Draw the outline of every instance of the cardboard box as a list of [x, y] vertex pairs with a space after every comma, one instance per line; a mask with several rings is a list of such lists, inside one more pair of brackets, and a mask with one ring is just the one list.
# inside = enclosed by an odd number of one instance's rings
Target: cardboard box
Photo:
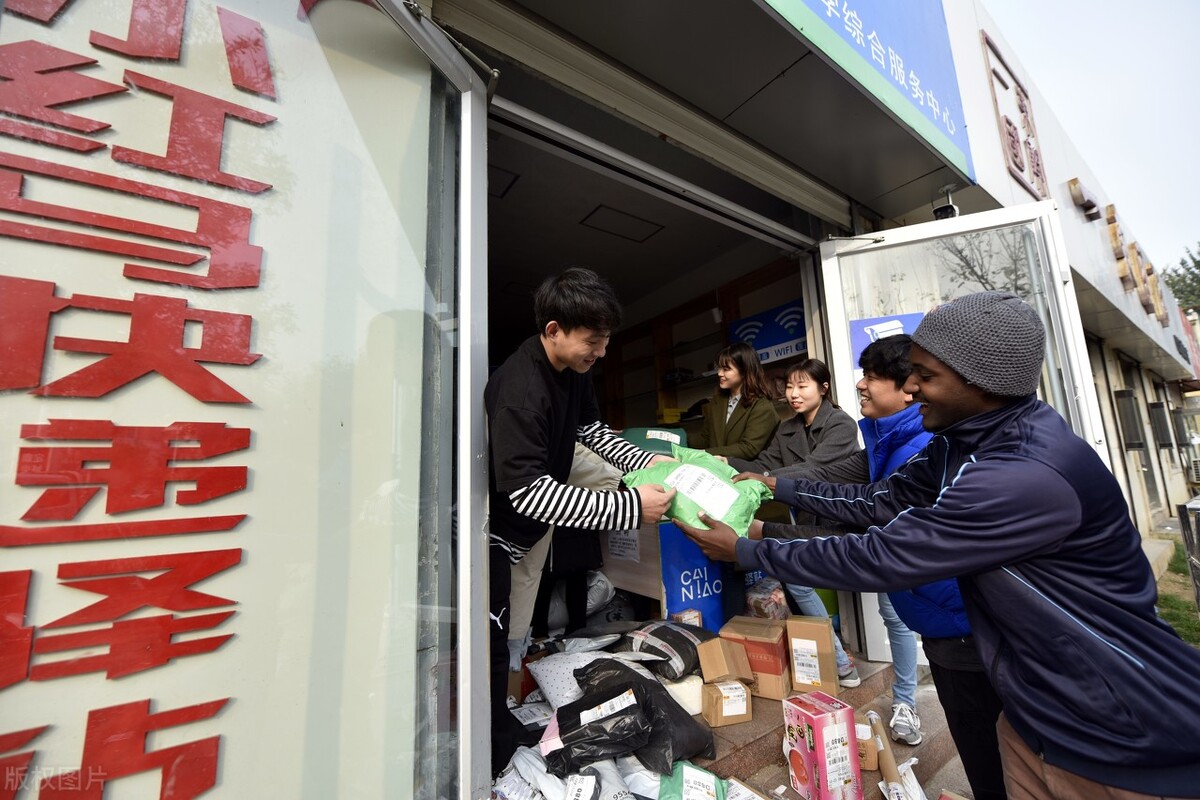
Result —
[[696, 609], [686, 609], [681, 611], [675, 612], [668, 616], [671, 621], [692, 625], [698, 627], [703, 627], [702, 613]]
[[743, 643], [717, 637], [702, 643], [696, 647], [704, 683], [713, 683], [729, 680], [740, 680], [748, 685], [754, 683], [754, 675]]
[[767, 796], [753, 789], [749, 786], [736, 778], [729, 778], [727, 781], [726, 794], [726, 800], [770, 800]]
[[875, 771], [879, 769], [878, 757], [879, 751], [869, 724], [856, 722], [856, 730], [859, 765], [861, 771]]
[[781, 700], [791, 693], [790, 660], [787, 653], [786, 627], [783, 621], [737, 616], [729, 620], [720, 630], [720, 637], [743, 644], [755, 679], [751, 690], [754, 695], [771, 699]]
[[783, 701], [784, 727], [783, 750], [788, 766], [792, 788], [807, 800], [862, 800], [862, 782], [857, 755], [857, 741], [853, 707], [824, 692], [812, 692], [788, 698]]
[[750, 721], [752, 717], [751, 695], [749, 689], [739, 681], [726, 681], [712, 684], [705, 684], [702, 688], [702, 716], [712, 728]]
[[788, 646], [792, 675], [792, 689], [798, 692], [807, 692], [818, 690], [836, 696], [839, 690], [832, 624], [828, 618], [795, 616], [787, 619]]

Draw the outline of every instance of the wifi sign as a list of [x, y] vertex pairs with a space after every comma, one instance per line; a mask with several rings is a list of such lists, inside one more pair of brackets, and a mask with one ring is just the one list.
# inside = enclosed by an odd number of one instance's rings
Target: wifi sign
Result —
[[761, 320], [751, 319], [739, 325], [734, 330], [734, 335], [740, 340], [752, 345], [765, 325]]
[[804, 325], [804, 317], [803, 310], [797, 306], [789, 306], [775, 317], [775, 322], [785, 329], [789, 334], [793, 334]]
[[805, 318], [802, 303], [794, 301], [732, 322], [731, 329], [734, 337], [753, 346], [763, 363], [793, 358], [806, 352]]

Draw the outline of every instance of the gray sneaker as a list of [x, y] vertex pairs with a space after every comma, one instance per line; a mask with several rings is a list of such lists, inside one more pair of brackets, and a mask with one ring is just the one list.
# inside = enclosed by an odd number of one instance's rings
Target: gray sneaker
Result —
[[912, 746], [919, 744], [922, 740], [919, 717], [913, 707], [905, 703], [897, 703], [892, 706], [892, 715], [889, 725], [892, 740]]
[[853, 688], [861, 685], [862, 681], [855, 665], [851, 664], [846, 672], [839, 672], [838, 678], [838, 682], [841, 687], [848, 688]]

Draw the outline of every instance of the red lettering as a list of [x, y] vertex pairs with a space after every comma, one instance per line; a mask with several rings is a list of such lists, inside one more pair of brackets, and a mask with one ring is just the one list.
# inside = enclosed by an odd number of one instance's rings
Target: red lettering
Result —
[[[0, 758], [0, 800], [15, 800], [25, 786], [28, 769], [36, 752], [31, 750], [26, 752]], [[0, 735], [0, 753], [12, 751], [26, 746], [48, 729], [49, 725]]]
[[[246, 466], [172, 466], [176, 462], [196, 461], [246, 449], [251, 441], [249, 428], [227, 428], [224, 423], [177, 422], [165, 427], [140, 427], [118, 426], [109, 421], [51, 419], [48, 425], [22, 425], [22, 437], [27, 440], [99, 441], [112, 443], [96, 446], [21, 447], [18, 459], [16, 484], [24, 486], [66, 486], [70, 488], [47, 488], [22, 518], [40, 521], [73, 519], [102, 486], [108, 486], [106, 512], [110, 514], [164, 505], [166, 483], [180, 481], [194, 483], [194, 488], [176, 492], [175, 503], [190, 506], [245, 489], [248, 470]], [[91, 466], [97, 462], [107, 462], [107, 467]]]
[[112, 36], [93, 31], [89, 41], [93, 46], [135, 58], [147, 58], [179, 61], [183, 35], [186, 0], [133, 0], [126, 39], [122, 40]]
[[272, 72], [263, 29], [258, 22], [218, 6], [217, 11], [233, 86], [273, 99], [276, 98]]
[[[126, 263], [124, 275], [129, 278], [210, 289], [256, 287], [259, 282], [262, 248], [248, 243], [252, 216], [250, 209], [148, 184], [0, 152], [0, 210], [31, 218], [61, 221], [83, 226], [201, 247], [211, 250], [208, 275], [197, 275], [172, 270]], [[37, 175], [194, 209], [199, 213], [195, 231], [187, 231], [111, 215], [30, 200], [22, 196], [26, 175]], [[167, 248], [71, 230], [0, 220], [0, 236], [114, 254], [189, 267], [204, 260], [204, 256], [187, 250]]]
[[[32, 571], [26, 571], [0, 572], [0, 690], [22, 681], [27, 675], [32, 642], [33, 628], [24, 626]], [[4, 747], [0, 736], [0, 753], [19, 745]]]
[[[150, 699], [89, 711], [81, 769], [41, 781], [39, 799], [44, 800], [67, 800], [71, 798], [102, 800], [106, 783], [131, 775], [161, 769], [160, 800], [190, 800], [215, 785], [220, 749], [220, 736], [215, 736], [147, 753], [147, 737], [151, 732], [209, 719], [217, 714], [230, 699], [224, 699], [151, 714]], [[90, 780], [81, 780], [86, 769]]]
[[69, 305], [69, 300], [55, 296], [55, 285], [50, 282], [0, 276], [0, 318], [6, 322], [0, 327], [0, 389], [32, 388], [40, 385], [42, 368], [51, 315]]
[[28, 526], [0, 525], [0, 547], [17, 547], [75, 543], [109, 540], [121, 540], [201, 533], [222, 533], [230, 531], [237, 527], [246, 515], [235, 515], [93, 524], [42, 526], [38, 527]]
[[[143, 608], [158, 608], [171, 611], [188, 611], [232, 605], [235, 601], [189, 589], [192, 585], [241, 563], [242, 549], [233, 549], [59, 564], [58, 576], [65, 586], [102, 595], [106, 598], [47, 624], [42, 628], [55, 628], [114, 620]], [[143, 572], [162, 572], [152, 579], [133, 574]]]
[[[54, 349], [80, 353], [102, 354], [106, 357], [33, 391], [38, 396], [99, 397], [151, 373], [158, 373], [202, 402], [250, 403], [248, 399], [202, 366], [200, 362], [247, 366], [257, 361], [262, 355], [249, 352], [252, 318], [246, 315], [192, 308], [186, 299], [136, 293], [132, 301], [86, 295], [73, 295], [69, 304], [74, 308], [129, 315], [130, 322], [127, 342], [59, 336], [54, 339]], [[188, 322], [200, 324], [201, 336], [200, 347], [192, 348], [184, 346], [185, 327]], [[28, 372], [32, 365], [12, 367]]]
[[[96, 60], [32, 40], [0, 45], [0, 112], [83, 133], [93, 133], [111, 127], [108, 123], [58, 110], [60, 106], [127, 91], [125, 87], [71, 71], [95, 64]], [[0, 132], [15, 137], [85, 152], [103, 148], [103, 143], [26, 123], [5, 119]]]
[[275, 117], [189, 89], [127, 70], [125, 74], [125, 81], [134, 87], [172, 98], [173, 104], [166, 155], [159, 156], [118, 146], [111, 148], [114, 160], [252, 193], [260, 193], [272, 188], [270, 184], [221, 171], [225, 117], [232, 117], [260, 126], [273, 122]]
[[210, 614], [182, 617], [170, 614], [119, 621], [106, 628], [80, 632], [38, 636], [33, 649], [38, 654], [54, 653], [83, 648], [109, 647], [106, 652], [33, 665], [29, 676], [32, 681], [43, 681], [73, 676], [89, 672], [104, 671], [110, 680], [162, 666], [174, 659], [213, 652], [231, 638], [233, 633], [178, 642], [173, 640], [174, 635], [215, 628], [234, 614], [233, 610]]
[[8, 0], [3, 5], [3, 11], [30, 18], [43, 23], [51, 22], [71, 0]]

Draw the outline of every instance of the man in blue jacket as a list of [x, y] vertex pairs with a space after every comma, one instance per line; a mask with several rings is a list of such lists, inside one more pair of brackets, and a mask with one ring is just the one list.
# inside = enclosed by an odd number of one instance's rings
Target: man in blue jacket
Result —
[[978, 650], [1004, 706], [997, 727], [1009, 798], [1104, 798], [1200, 797], [1200, 652], [1183, 642], [1155, 613], [1156, 586], [1116, 480], [1092, 448], [1073, 433], [1060, 415], [1036, 397], [1043, 365], [1045, 331], [1035, 311], [1013, 294], [983, 291], [956, 299], [929, 312], [913, 334], [913, 373], [905, 387], [920, 404], [924, 427], [936, 434], [923, 453], [883, 481], [865, 485], [840, 485], [801, 479], [764, 479], [778, 498], [814, 514], [865, 528], [864, 534], [790, 541], [740, 539], [724, 530], [697, 532], [694, 539], [711, 558], [737, 559], [746, 569], [762, 569], [787, 580], [857, 591], [890, 591], [957, 576]]
[[[940, 703], [975, 800], [1005, 800], [1006, 795], [995, 727], [1002, 708], [975, 647], [956, 578], [949, 578], [908, 589], [880, 594], [881, 612], [886, 597], [902, 625], [921, 635]], [[911, 336], [899, 333], [870, 343], [858, 360], [864, 376], [856, 384], [863, 418], [858, 422], [866, 448], [842, 460], [801, 474], [809, 479], [840, 483], [870, 483], [891, 475], [926, 447], [934, 435], [923, 427], [919, 406], [904, 389], [912, 371], [910, 356]], [[911, 673], [902, 680], [912, 682], [907, 697], [915, 695], [917, 647], [890, 635], [897, 686], [902, 683], [901, 672]], [[906, 705], [903, 696], [893, 688], [892, 738], [914, 745], [905, 730], [920, 731], [915, 705]], [[752, 538], [760, 527], [765, 534], [777, 538], [831, 534], [829, 529], [821, 526], [793, 526], [777, 523], [751, 525]]]

